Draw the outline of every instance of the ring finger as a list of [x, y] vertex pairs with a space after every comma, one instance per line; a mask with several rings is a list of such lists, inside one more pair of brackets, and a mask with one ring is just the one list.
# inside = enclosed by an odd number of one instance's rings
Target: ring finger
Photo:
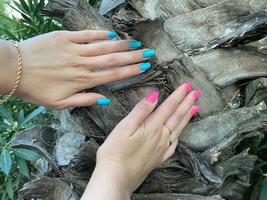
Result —
[[108, 70], [105, 70], [97, 72], [92, 72], [90, 76], [93, 78], [88, 79], [88, 82], [83, 81], [83, 88], [80, 89], [85, 89], [89, 87], [93, 87], [97, 86], [111, 82], [128, 78], [135, 76], [144, 72], [151, 68], [153, 66], [148, 62], [144, 63], [142, 63], [133, 65], [116, 68]]
[[172, 131], [174, 131], [178, 124], [181, 123], [182, 120], [194, 104], [196, 100], [198, 100], [201, 94], [200, 90], [197, 90], [193, 91], [185, 97], [185, 98], [178, 106], [175, 111], [166, 122], [165, 125]]

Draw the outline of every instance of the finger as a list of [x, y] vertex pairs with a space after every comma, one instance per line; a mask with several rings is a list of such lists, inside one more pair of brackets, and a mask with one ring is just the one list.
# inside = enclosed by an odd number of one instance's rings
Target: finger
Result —
[[155, 55], [155, 51], [151, 49], [149, 50], [141, 50], [126, 52], [114, 53], [106, 55], [91, 57], [81, 57], [80, 60], [82, 65], [89, 68], [89, 69], [104, 68], [117, 67], [134, 64], [137, 63], [144, 61], [154, 56]]
[[175, 111], [171, 116], [165, 123], [167, 127], [174, 131], [178, 124], [182, 121], [185, 116], [189, 111], [192, 107], [197, 99], [199, 98], [201, 93], [200, 90], [195, 90], [186, 96], [184, 100], [179, 104]]
[[174, 141], [178, 139], [181, 134], [183, 130], [189, 122], [193, 116], [194, 116], [198, 113], [200, 108], [198, 108], [200, 107], [195, 105], [191, 107], [191, 108], [183, 119], [172, 133], [171, 137], [171, 141]]
[[168, 149], [163, 157], [162, 162], [163, 163], [168, 159], [174, 154], [178, 144], [178, 138], [177, 141], [176, 139]]
[[129, 114], [119, 123], [118, 128], [119, 126], [122, 130], [124, 132], [128, 135], [130, 136], [131, 135], [136, 131], [149, 115], [151, 114], [155, 107], [157, 103], [159, 95], [159, 92], [155, 91], [151, 91], [143, 100], [139, 102]]
[[[164, 126], [163, 125], [162, 130], [160, 136], [160, 141], [159, 139], [158, 144], [160, 148], [160, 150], [164, 151], [161, 153], [165, 153], [168, 148], [169, 148], [170, 144], [170, 135], [171, 133], [169, 129]], [[156, 136], [156, 134], [155, 133], [149, 132], [150, 133], [146, 133], [151, 137], [152, 137], [150, 140], [152, 141], [153, 139], [151, 139]]]
[[[160, 125], [164, 124], [167, 120], [172, 114], [179, 104], [184, 98], [188, 92], [191, 88], [191, 83], [186, 83], [177, 88], [167, 99], [163, 102], [151, 116], [150, 118], [153, 123]], [[170, 128], [169, 126], [168, 128]]]
[[[132, 77], [140, 74], [146, 71], [151, 68], [151, 64], [149, 63], [143, 63], [139, 64], [136, 64], [134, 65], [117, 68], [111, 69], [112, 70], [107, 70], [96, 72], [92, 72], [91, 74], [92, 79], [88, 80], [88, 83], [84, 82], [84, 88], [82, 89], [85, 89], [89, 87], [93, 87], [108, 83], [115, 81], [124, 79]], [[93, 82], [96, 84], [92, 85], [92, 83]]]
[[68, 35], [70, 40], [71, 41], [75, 43], [87, 43], [92, 41], [103, 40], [108, 40], [113, 39], [117, 37], [118, 37], [117, 33], [112, 31], [94, 30], [85, 30], [81, 31], [68, 31]]
[[82, 107], [94, 105], [96, 104], [101, 105], [106, 105], [110, 104], [110, 99], [108, 99], [104, 96], [100, 94], [94, 93], [78, 93], [66, 99], [62, 100], [58, 102], [58, 108], [61, 109], [69, 108], [74, 107]]
[[80, 45], [79, 50], [80, 48], [80, 55], [83, 56], [96, 56], [109, 54], [117, 52], [122, 52], [131, 50], [136, 49], [142, 47], [142, 43], [140, 41], [122, 40], [120, 41], [107, 41], [90, 44]]

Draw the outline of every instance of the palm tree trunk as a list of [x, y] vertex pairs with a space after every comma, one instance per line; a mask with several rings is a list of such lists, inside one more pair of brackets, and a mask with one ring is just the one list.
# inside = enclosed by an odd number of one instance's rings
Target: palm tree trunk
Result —
[[[121, 39], [132, 38], [140, 40], [147, 46], [156, 49], [157, 57], [152, 61], [154, 68], [146, 73], [128, 80], [120, 81], [92, 89], [102, 94], [111, 97], [113, 103], [108, 109], [95, 106], [87, 108], [79, 108], [62, 112], [60, 118], [61, 123], [53, 131], [46, 127], [37, 127], [29, 131], [20, 133], [10, 145], [18, 146], [25, 146], [38, 149], [49, 161], [41, 160], [39, 164], [50, 166], [45, 170], [37, 166], [38, 176], [35, 180], [24, 185], [21, 195], [27, 198], [38, 197], [42, 199], [58, 200], [65, 199], [79, 199], [83, 192], [95, 165], [95, 157], [97, 149], [120, 120], [125, 117], [137, 102], [145, 95], [148, 90], [154, 89], [161, 90], [160, 103], [180, 84], [189, 81], [193, 81], [193, 86], [201, 88], [203, 96], [199, 102], [201, 111], [184, 130], [175, 154], [172, 158], [151, 173], [133, 197], [133, 199], [156, 200], [162, 199], [171, 200], [199, 200], [242, 199], [246, 190], [250, 185], [250, 173], [254, 167], [257, 157], [250, 154], [248, 146], [241, 145], [243, 140], [254, 140], [260, 142], [267, 124], [266, 106], [262, 98], [267, 86], [267, 66], [266, 62], [267, 56], [264, 51], [258, 51], [265, 48], [266, 38], [262, 40], [266, 33], [267, 14], [264, 10], [267, 6], [267, 1], [253, 0], [222, 1], [216, 0], [168, 0], [164, 1], [156, 0], [131, 0], [121, 5], [107, 14], [104, 18], [84, 0], [51, 0], [46, 9], [45, 14], [58, 17], [69, 30], [99, 29], [114, 30], [118, 32]], [[41, 141], [45, 139], [47, 134], [53, 135], [53, 143], [48, 147], [54, 150], [47, 151], [47, 144], [40, 142], [34, 146], [29, 142], [29, 137], [37, 138]], [[58, 197], [59, 193], [64, 193], [65, 197]], [[259, 43], [250, 44], [261, 39]], [[43, 193], [43, 189], [50, 192]]]

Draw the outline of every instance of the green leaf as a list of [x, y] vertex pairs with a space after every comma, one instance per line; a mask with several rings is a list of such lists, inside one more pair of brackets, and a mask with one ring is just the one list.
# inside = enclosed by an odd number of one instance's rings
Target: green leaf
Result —
[[12, 182], [12, 177], [8, 177], [7, 181], [6, 182], [6, 190], [8, 194], [8, 196], [11, 197], [9, 198], [13, 200], [14, 198], [14, 192]]
[[6, 131], [7, 128], [8, 130], [9, 126], [7, 124], [1, 123], [0, 126], [0, 130], [1, 132]]
[[22, 108], [18, 114], [18, 121], [19, 125], [23, 123], [25, 119], [24, 111]]
[[10, 153], [8, 149], [3, 149], [3, 150], [0, 156], [0, 167], [1, 171], [3, 171], [6, 175], [7, 177], [9, 174], [11, 169], [12, 163], [12, 161]]
[[264, 183], [261, 189], [260, 196], [259, 200], [266, 200], [267, 198], [267, 181], [264, 181]]
[[21, 174], [26, 177], [29, 178], [30, 175], [28, 166], [26, 161], [20, 158], [17, 159], [18, 165], [18, 167]]
[[33, 7], [35, 6], [33, 2], [33, 0], [29, 0], [31, 1], [28, 0], [28, 1], [29, 7], [28, 5], [30, 13], [34, 13], [33, 12], [35, 8]]
[[40, 11], [44, 9], [45, 4], [44, 0], [40, 0], [40, 1], [37, 5], [35, 10], [34, 15], [37, 15]]
[[97, 0], [89, 0], [89, 3], [93, 6], [95, 6], [97, 2]]
[[0, 135], [0, 146], [4, 146], [6, 143], [6, 142]]
[[35, 161], [39, 159], [40, 157], [41, 159], [41, 155], [38, 153], [32, 150], [21, 148], [15, 148], [14, 149], [13, 148], [15, 155], [25, 160], [31, 161]]
[[22, 21], [29, 24], [29, 25], [33, 25], [33, 23], [32, 19], [28, 16], [22, 13], [21, 12], [21, 17], [22, 15], [23, 19]]
[[27, 116], [26, 117], [23, 123], [21, 124], [23, 125], [27, 123], [37, 116], [44, 111], [45, 111], [45, 107], [40, 106]]
[[2, 199], [6, 199], [6, 194], [8, 193], [4, 192], [2, 198]]
[[7, 37], [8, 39], [17, 40], [19, 39], [12, 33], [8, 30], [6, 29], [0, 28], [0, 31], [4, 33], [2, 34], [6, 35], [4, 36]]
[[255, 166], [251, 173], [251, 174], [255, 174], [258, 170], [267, 165], [267, 161], [263, 161], [265, 162], [261, 162]]
[[24, 0], [20, 0], [20, 4], [24, 9], [26, 12], [26, 13], [30, 13], [30, 9], [26, 2]]
[[22, 176], [19, 172], [16, 176], [15, 181], [13, 181], [13, 187], [16, 192], [17, 190], [21, 189], [21, 185], [20, 187], [21, 182], [24, 182], [23, 175]]
[[17, 12], [21, 13], [25, 13], [26, 15], [27, 12], [20, 3], [19, 3], [15, 1], [13, 3], [15, 4], [16, 8], [10, 5], [10, 7], [17, 11]]
[[7, 120], [10, 124], [13, 124], [14, 120], [10, 112], [3, 107], [0, 107], [0, 117], [2, 117], [2, 118]]

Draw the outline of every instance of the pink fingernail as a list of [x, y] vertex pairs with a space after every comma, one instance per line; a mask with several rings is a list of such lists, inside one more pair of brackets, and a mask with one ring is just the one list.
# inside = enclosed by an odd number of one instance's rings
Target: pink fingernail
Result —
[[201, 91], [198, 89], [194, 91], [193, 96], [194, 94], [194, 99], [197, 100], [198, 100], [201, 95]]
[[151, 103], [152, 103], [152, 104], [156, 102], [159, 96], [159, 92], [157, 91], [152, 91], [148, 94], [150, 95], [148, 95], [144, 98]]
[[195, 105], [194, 105], [191, 110], [191, 115], [194, 116], [199, 112], [200, 107]]
[[189, 82], [185, 84], [185, 88], [186, 92], [190, 92], [192, 87], [192, 83], [190, 82]]

